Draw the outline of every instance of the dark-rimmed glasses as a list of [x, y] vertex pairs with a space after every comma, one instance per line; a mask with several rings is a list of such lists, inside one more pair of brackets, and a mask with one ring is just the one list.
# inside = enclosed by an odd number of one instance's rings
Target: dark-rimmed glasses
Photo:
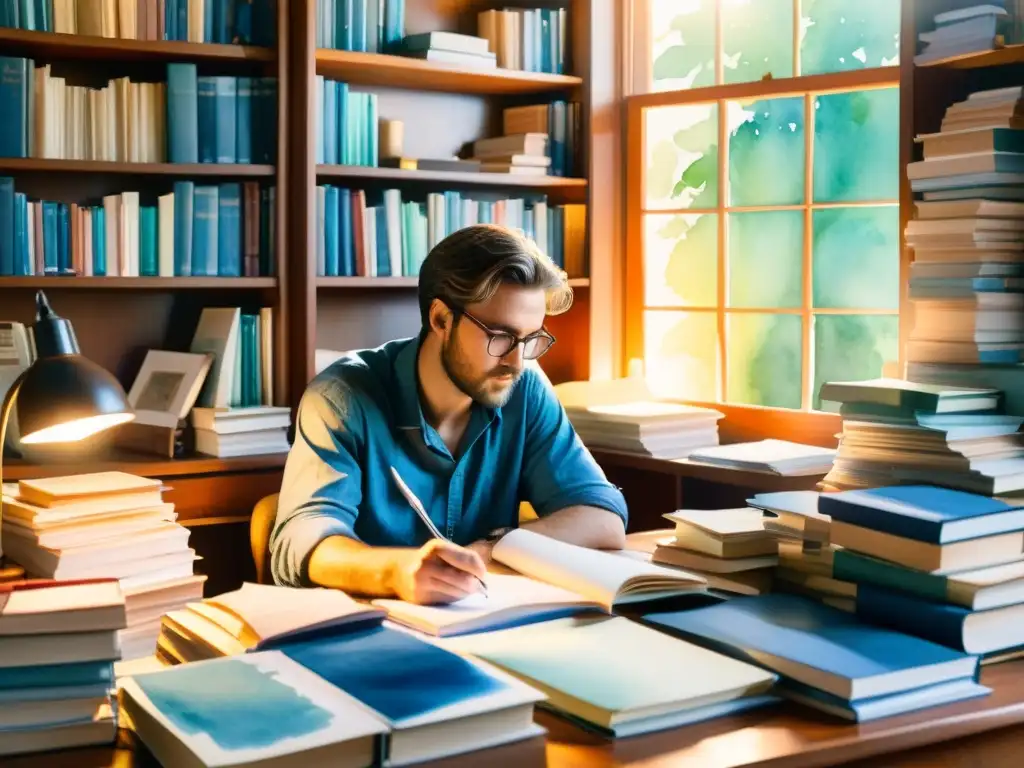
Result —
[[487, 351], [492, 357], [501, 358], [511, 353], [519, 344], [523, 344], [523, 357], [527, 360], [534, 360], [546, 353], [555, 342], [555, 338], [543, 328], [522, 338], [508, 332], [494, 330], [465, 310], [455, 308], [456, 313], [466, 317], [481, 329], [488, 337]]

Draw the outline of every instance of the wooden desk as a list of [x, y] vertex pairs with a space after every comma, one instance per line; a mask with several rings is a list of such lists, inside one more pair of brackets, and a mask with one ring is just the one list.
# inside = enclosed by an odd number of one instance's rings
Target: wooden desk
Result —
[[640, 531], [666, 527], [661, 515], [682, 508], [707, 509], [745, 506], [745, 500], [755, 493], [794, 490], [815, 490], [824, 473], [816, 473], [794, 476], [782, 476], [772, 473], [730, 469], [692, 462], [685, 459], [673, 460], [657, 459], [612, 451], [592, 450], [592, 454], [611, 481], [622, 489], [630, 511], [629, 531]]
[[203, 558], [196, 562], [195, 572], [208, 575], [204, 596], [211, 596], [239, 588], [244, 580], [254, 581], [256, 577], [249, 541], [249, 522], [253, 508], [260, 499], [280, 490], [286, 454], [251, 456], [228, 459], [200, 456], [182, 459], [169, 459], [127, 452], [115, 452], [102, 461], [85, 464], [30, 464], [16, 461], [4, 462], [4, 481], [115, 470], [163, 480], [167, 487], [163, 499], [174, 504], [179, 523], [191, 529], [189, 544]]
[[[931, 709], [860, 726], [846, 724], [802, 707], [788, 704], [654, 734], [613, 741], [590, 734], [554, 716], [539, 712], [536, 720], [549, 730], [546, 737], [426, 764], [434, 768], [505, 768], [540, 766], [547, 768], [654, 768], [684, 766], [699, 768], [802, 768], [844, 765], [850, 768], [968, 768], [1019, 768], [1024, 750], [1024, 660], [1019, 660], [984, 668], [981, 682], [993, 688], [993, 693], [983, 699]], [[119, 747], [81, 749], [0, 760], [4, 768], [149, 768], [157, 762], [126, 733]]]

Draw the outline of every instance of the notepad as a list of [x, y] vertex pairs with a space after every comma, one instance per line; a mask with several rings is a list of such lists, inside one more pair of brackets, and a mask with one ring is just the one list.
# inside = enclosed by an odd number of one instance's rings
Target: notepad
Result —
[[389, 619], [430, 635], [446, 636], [518, 625], [522, 623], [549, 619], [589, 610], [604, 611], [600, 601], [588, 599], [577, 593], [518, 575], [490, 574], [487, 580], [488, 595], [477, 593], [447, 605], [421, 605], [393, 599], [381, 599], [373, 601], [374, 605], [387, 611]]
[[677, 569], [667, 568], [610, 553], [569, 544], [520, 527], [505, 535], [492, 549], [492, 559], [526, 576], [571, 591], [599, 604], [609, 612], [617, 605], [705, 592], [708, 583], [702, 576]]

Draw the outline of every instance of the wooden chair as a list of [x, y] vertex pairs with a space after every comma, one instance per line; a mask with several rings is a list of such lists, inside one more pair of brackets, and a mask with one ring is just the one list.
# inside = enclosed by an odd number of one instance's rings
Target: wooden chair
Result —
[[279, 494], [272, 494], [261, 499], [255, 506], [252, 514], [250, 526], [250, 541], [257, 578], [257, 582], [261, 584], [273, 584], [273, 579], [271, 574], [269, 542], [276, 518]]

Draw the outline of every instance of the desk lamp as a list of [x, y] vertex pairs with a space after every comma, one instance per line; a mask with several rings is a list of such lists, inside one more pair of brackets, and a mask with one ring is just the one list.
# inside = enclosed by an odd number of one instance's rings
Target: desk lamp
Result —
[[63, 443], [79, 441], [97, 433], [132, 420], [134, 413], [120, 384], [112, 374], [81, 355], [76, 337], [71, 323], [53, 312], [44, 293], [39, 291], [36, 297], [36, 319], [33, 330], [37, 358], [14, 382], [0, 406], [0, 488], [2, 488], [2, 457], [8, 421], [16, 401], [21, 440], [25, 444]]

